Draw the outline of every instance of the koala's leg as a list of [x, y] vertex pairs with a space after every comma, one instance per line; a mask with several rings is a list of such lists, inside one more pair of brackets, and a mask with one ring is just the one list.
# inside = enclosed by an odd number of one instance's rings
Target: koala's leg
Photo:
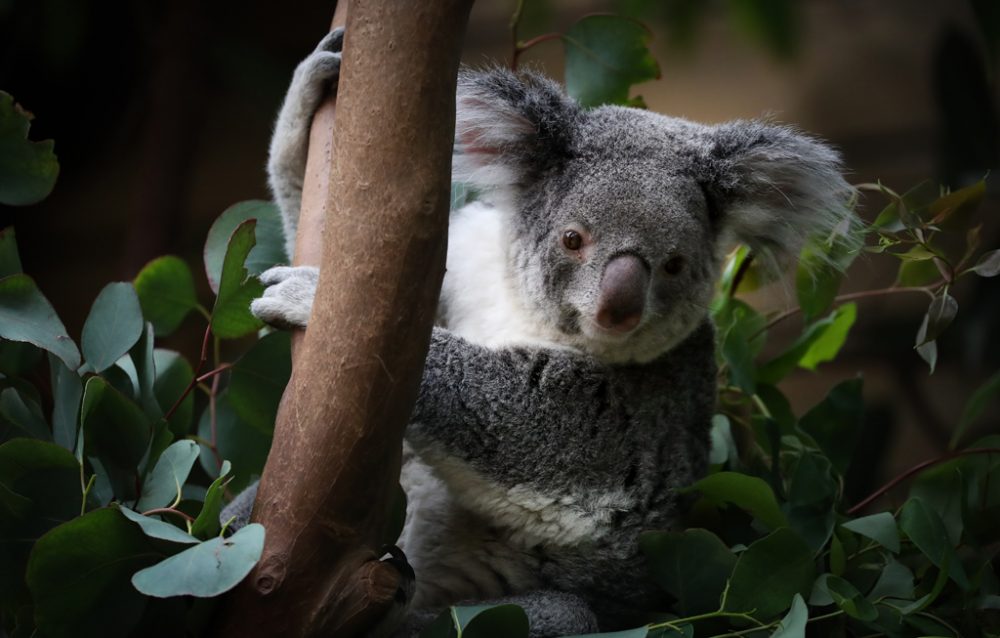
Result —
[[267, 270], [260, 275], [261, 282], [267, 287], [262, 296], [251, 303], [251, 312], [260, 319], [272, 326], [285, 329], [306, 327], [311, 311], [319, 275], [318, 268], [309, 266], [289, 267], [279, 266]]
[[257, 492], [258, 482], [255, 482], [240, 493], [221, 511], [219, 519], [221, 524], [224, 525], [232, 519], [229, 529], [233, 531], [237, 531], [248, 524]]
[[312, 53], [298, 65], [278, 116], [271, 142], [268, 165], [269, 183], [275, 200], [282, 214], [288, 255], [293, 255], [297, 223], [299, 216], [310, 126], [312, 118], [324, 95], [339, 80], [339, 73], [344, 30], [339, 28], [326, 35]]
[[[469, 601], [460, 604], [479, 605], [490, 605], [513, 604], [520, 606], [526, 613], [529, 623], [529, 638], [553, 638], [564, 636], [594, 633], [599, 630], [597, 618], [586, 602], [580, 597], [570, 593], [554, 591], [536, 591], [529, 593], [485, 601]], [[394, 638], [414, 638], [442, 612], [438, 610], [417, 610], [410, 613], [405, 622], [394, 634]]]

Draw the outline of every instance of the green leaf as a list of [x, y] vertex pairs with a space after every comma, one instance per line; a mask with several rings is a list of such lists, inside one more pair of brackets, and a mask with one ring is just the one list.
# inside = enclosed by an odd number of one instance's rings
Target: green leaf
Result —
[[53, 527], [80, 514], [81, 500], [79, 479], [80, 467], [71, 453], [55, 444], [37, 440], [21, 438], [9, 441], [0, 446], [0, 602], [0, 612], [9, 604], [28, 604], [28, 600], [24, 577], [29, 553], [36, 540]]
[[459, 638], [527, 638], [529, 629], [527, 616], [522, 608], [513, 604], [496, 605], [456, 606], [451, 608], [452, 617], [458, 632]]
[[797, 7], [794, 0], [771, 0], [764, 2], [753, 0], [728, 0], [729, 14], [735, 26], [768, 48], [772, 54], [781, 59], [791, 59], [799, 49], [798, 34], [800, 30]]
[[144, 324], [140, 305], [136, 292], [130, 282], [109, 283], [98, 295], [84, 324], [82, 333], [81, 346], [85, 360], [95, 372], [101, 372], [108, 368], [131, 349], [141, 336]]
[[151, 473], [144, 479], [141, 496], [135, 508], [141, 511], [166, 506], [180, 497], [181, 490], [199, 454], [199, 447], [193, 440], [182, 440], [172, 444], [160, 455]]
[[950, 325], [957, 313], [958, 307], [957, 301], [947, 293], [943, 293], [933, 298], [926, 314], [926, 324], [922, 331], [922, 335], [916, 344], [916, 348], [936, 339]]
[[981, 180], [973, 184], [940, 197], [930, 204], [927, 209], [930, 219], [930, 223], [945, 230], [965, 230], [970, 224], [972, 216], [979, 207], [985, 196], [986, 192], [985, 180]]
[[718, 609], [721, 595], [736, 563], [736, 556], [717, 536], [704, 529], [691, 529], [681, 532], [644, 532], [639, 539], [639, 544], [648, 561], [653, 578], [663, 589], [677, 600], [675, 606], [676, 612], [684, 616], [706, 613]]
[[[235, 493], [241, 491], [251, 483], [253, 479], [261, 475], [271, 444], [271, 437], [248, 425], [240, 419], [229, 401], [228, 392], [223, 392], [216, 401], [216, 422], [215, 433], [218, 452], [221, 458], [231, 460], [234, 470], [230, 489]], [[211, 477], [219, 471], [222, 461], [215, 456], [207, 446], [201, 445], [200, 464]], [[198, 429], [199, 437], [207, 441], [212, 441], [211, 410], [206, 408], [201, 416]]]
[[921, 345], [916, 345], [915, 348], [918, 354], [928, 365], [932, 375], [936, 367], [938, 353], [936, 341], [928, 341], [925, 337], [927, 333], [930, 319], [929, 315], [925, 314], [920, 327], [916, 336], [916, 344], [923, 344]]
[[54, 143], [51, 139], [34, 143], [28, 139], [28, 133], [33, 115], [13, 102], [13, 97], [0, 90], [0, 204], [19, 206], [34, 204], [44, 199], [51, 193], [59, 172], [59, 164], [53, 151]]
[[207, 539], [217, 535], [221, 528], [219, 519], [223, 503], [224, 491], [231, 479], [227, 478], [231, 470], [230, 461], [224, 461], [218, 476], [207, 489], [202, 508], [191, 528], [191, 534], [201, 539]]
[[894, 553], [900, 553], [900, 541], [896, 522], [892, 514], [887, 512], [882, 512], [848, 521], [842, 524], [844, 528], [876, 541], [881, 545]]
[[868, 622], [875, 620], [878, 616], [876, 609], [853, 585], [844, 579], [834, 575], [828, 575], [826, 581], [827, 589], [836, 604], [849, 616]]
[[[188, 386], [194, 375], [193, 369], [188, 361], [177, 352], [163, 349], [156, 349], [153, 353], [154, 364], [156, 371], [156, 378], [153, 388], [154, 395], [164, 414], [171, 409], [174, 404]], [[193, 415], [194, 403], [194, 395], [189, 393], [169, 418], [169, 427], [174, 436], [179, 438], [187, 435], [190, 430]]]
[[833, 475], [831, 464], [825, 457], [812, 453], [805, 452], [800, 455], [790, 482], [788, 502], [784, 508], [790, 526], [813, 551], [818, 551], [826, 545], [830, 538], [836, 522], [836, 515], [834, 510], [839, 488], [838, 482]]
[[134, 283], [144, 317], [153, 324], [157, 337], [172, 334], [179, 326], [188, 313], [196, 308], [198, 304], [192, 273], [186, 263], [180, 258], [173, 256], [162, 256], [146, 264], [136, 277]]
[[827, 311], [833, 303], [844, 277], [844, 272], [858, 253], [856, 242], [850, 241], [848, 237], [838, 236], [829, 241], [825, 238], [812, 240], [807, 243], [801, 252], [796, 274], [796, 293], [806, 323], [810, 323]]
[[941, 274], [934, 260], [926, 260], [924, 261], [904, 261], [900, 263], [896, 281], [896, 285], [903, 287], [923, 286], [935, 282], [941, 278]]
[[147, 601], [130, 585], [129, 579], [134, 572], [156, 562], [160, 557], [141, 530], [122, 516], [116, 509], [106, 508], [90, 512], [55, 528], [39, 539], [30, 555], [26, 578], [35, 603], [35, 620], [39, 631], [47, 636], [67, 636], [105, 638], [126, 638], [142, 616]]
[[779, 628], [771, 635], [771, 638], [806, 638], [806, 625], [808, 621], [808, 607], [800, 594], [796, 594], [793, 598], [790, 610], [780, 622]]
[[7, 388], [0, 391], [0, 426], [5, 423], [13, 426], [20, 432], [20, 436], [26, 435], [36, 439], [51, 440], [52, 436], [47, 423], [39, 407], [32, 400], [22, 397], [20, 393], [13, 388]]
[[291, 373], [290, 336], [289, 332], [272, 332], [259, 340], [237, 361], [231, 370], [230, 385], [228, 391], [231, 404], [243, 421], [268, 435], [272, 434], [279, 404]]
[[50, 379], [53, 393], [53, 405], [52, 422], [53, 438], [56, 443], [72, 452], [76, 447], [78, 419], [83, 390], [83, 386], [81, 378], [75, 371], [70, 369], [56, 356], [49, 354]]
[[0, 338], [16, 341], [30, 343], [57, 356], [71, 369], [76, 370], [80, 365], [80, 353], [50, 304], [37, 288], [34, 281], [26, 275], [16, 274], [0, 279]]
[[178, 596], [215, 597], [235, 587], [251, 570], [261, 556], [265, 535], [263, 526], [252, 522], [228, 538], [216, 537], [198, 544], [147, 568], [137, 571], [131, 579], [133, 585], [140, 593], [159, 598]]
[[949, 445], [950, 449], [955, 449], [968, 427], [976, 421], [985, 409], [1000, 391], [1000, 372], [997, 372], [979, 386], [967, 402], [953, 434]]
[[154, 421], [163, 417], [163, 412], [156, 398], [154, 388], [156, 376], [154, 349], [154, 331], [151, 323], [146, 322], [140, 338], [131, 349], [124, 361], [130, 361], [135, 372], [134, 385], [136, 389], [136, 395], [142, 408], [150, 420]]
[[829, 458], [837, 472], [841, 474], [845, 473], [855, 453], [855, 448], [863, 421], [864, 409], [862, 390], [863, 383], [861, 379], [852, 379], [836, 385], [827, 397], [804, 415], [800, 421], [800, 428], [814, 439], [825, 455]]
[[891, 253], [900, 260], [906, 262], [917, 262], [933, 260], [933, 259], [939, 256], [934, 252], [921, 245], [917, 245], [903, 253]]
[[589, 15], [577, 21], [563, 36], [565, 47], [565, 81], [567, 92], [583, 105], [591, 107], [603, 104], [628, 104], [630, 87], [635, 84], [659, 78], [660, 70], [648, 47], [650, 32], [645, 26], [631, 19], [610, 15]]
[[969, 590], [970, 584], [961, 563], [956, 556], [943, 522], [935, 511], [918, 498], [911, 498], [906, 502], [900, 514], [899, 523], [900, 528], [925, 556], [936, 566], [941, 569], [947, 569], [951, 578], [964, 590]]
[[259, 330], [264, 324], [250, 313], [249, 307], [252, 300], [261, 296], [264, 290], [263, 286], [255, 276], [248, 275], [248, 271], [244, 266], [247, 256], [255, 244], [255, 220], [248, 220], [237, 226], [230, 239], [223, 263], [222, 271], [217, 298], [212, 312], [211, 325], [213, 334], [221, 338], [238, 338]]
[[721, 353], [729, 369], [729, 374], [732, 384], [753, 395], [756, 387], [756, 369], [755, 358], [763, 346], [766, 336], [766, 319], [745, 303], [736, 299], [729, 299], [718, 315], [717, 320], [721, 335]]
[[748, 475], [734, 472], [718, 472], [700, 480], [690, 487], [679, 490], [683, 492], [698, 491], [709, 501], [716, 504], [729, 503], [745, 510], [771, 529], [787, 526], [787, 520], [779, 507], [772, 488], [762, 479]]
[[0, 279], [10, 275], [22, 273], [22, 267], [17, 248], [14, 227], [10, 227], [0, 229]]
[[175, 526], [151, 516], [146, 516], [126, 507], [118, 507], [122, 514], [129, 520], [137, 524], [145, 535], [149, 537], [174, 543], [189, 544], [197, 544], [199, 540]]
[[874, 602], [884, 598], [912, 599], [914, 591], [914, 575], [905, 565], [894, 560], [890, 559], [882, 570], [878, 580], [868, 595], [868, 599]]
[[147, 418], [139, 407], [129, 399], [113, 388], [101, 377], [95, 376], [88, 379], [84, 392], [81, 413], [81, 420], [87, 453], [124, 470], [134, 471], [147, 450], [152, 434], [152, 429]]
[[996, 249], [983, 254], [971, 270], [981, 277], [993, 277], [1000, 274], [1000, 249]]
[[231, 238], [238, 226], [251, 219], [256, 219], [256, 242], [246, 259], [245, 266], [250, 274], [255, 276], [275, 265], [288, 262], [290, 257], [285, 254], [284, 244], [285, 240], [280, 213], [272, 202], [253, 200], [238, 203], [225, 210], [213, 224], [208, 233], [203, 255], [206, 274], [212, 291], [218, 294], [225, 258]]
[[833, 360], [837, 355], [845, 342], [848, 334], [856, 319], [856, 304], [848, 303], [838, 308], [831, 316], [831, 321], [812, 343], [799, 360], [798, 365], [803, 368], [813, 370], [821, 363]]
[[772, 619], [788, 609], [795, 594], [807, 594], [817, 576], [812, 551], [795, 533], [786, 528], [781, 528], [753, 543], [739, 556], [731, 579], [725, 607], [725, 611], [751, 613], [760, 620]]

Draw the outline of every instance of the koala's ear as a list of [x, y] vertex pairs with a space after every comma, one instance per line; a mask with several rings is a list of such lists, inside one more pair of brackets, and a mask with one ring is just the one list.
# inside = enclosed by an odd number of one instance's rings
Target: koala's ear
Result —
[[849, 207], [854, 190], [842, 177], [842, 162], [837, 152], [813, 138], [788, 127], [757, 121], [735, 121], [716, 126], [709, 131], [707, 178], [705, 182], [720, 233], [720, 247], [727, 249], [735, 243], [746, 243], [767, 267], [778, 269], [797, 256], [808, 236], [830, 236], [837, 233], [846, 237], [858, 221]]
[[558, 84], [540, 75], [529, 72], [515, 73], [505, 69], [496, 68], [484, 71], [462, 70], [459, 75], [457, 92], [456, 141], [453, 169], [454, 178], [488, 190], [523, 185], [570, 154], [573, 141], [572, 133], [582, 113], [581, 107], [565, 95]]

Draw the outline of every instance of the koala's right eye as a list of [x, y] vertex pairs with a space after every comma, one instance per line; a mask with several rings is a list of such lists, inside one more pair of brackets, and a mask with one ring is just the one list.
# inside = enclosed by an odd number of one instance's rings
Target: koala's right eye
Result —
[[566, 249], [572, 251], [579, 251], [583, 244], [583, 238], [579, 232], [570, 229], [563, 232], [562, 239], [563, 244]]

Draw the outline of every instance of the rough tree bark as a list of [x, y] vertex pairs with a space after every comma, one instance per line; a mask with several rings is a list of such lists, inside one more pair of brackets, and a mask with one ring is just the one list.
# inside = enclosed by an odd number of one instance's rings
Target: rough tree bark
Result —
[[[392, 604], [400, 575], [389, 564], [378, 562], [379, 545], [399, 471], [402, 434], [416, 397], [444, 270], [456, 77], [461, 43], [472, 0], [351, 0], [338, 93], [337, 124], [331, 139], [332, 108], [316, 118], [311, 139], [313, 162], [307, 171], [296, 263], [308, 263], [321, 251], [321, 275], [308, 331], [294, 352], [292, 376], [279, 411], [272, 448], [260, 484], [252, 520], [265, 524], [267, 535], [261, 562], [230, 597], [221, 618], [223, 636], [362, 636], [376, 624]], [[316, 227], [325, 223], [320, 243]], [[321, 161], [329, 147], [331, 161]]]

